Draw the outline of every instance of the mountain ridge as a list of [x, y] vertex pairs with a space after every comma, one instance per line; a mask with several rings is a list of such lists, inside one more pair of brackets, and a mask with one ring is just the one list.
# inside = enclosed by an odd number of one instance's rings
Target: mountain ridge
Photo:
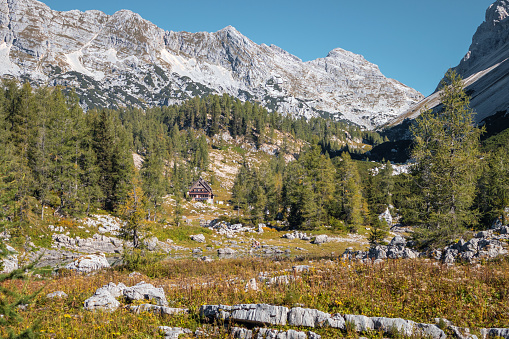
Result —
[[[475, 112], [475, 122], [484, 123], [486, 119], [495, 115], [507, 115], [509, 108], [509, 98], [506, 94], [509, 87], [509, 0], [497, 0], [486, 9], [485, 21], [481, 23], [474, 34], [468, 51], [453, 70], [463, 77], [466, 91], [470, 96], [470, 106]], [[425, 107], [429, 109], [439, 107], [440, 99], [439, 84], [435, 92], [412, 107], [408, 111], [389, 121], [388, 126], [394, 126], [400, 124], [406, 119], [415, 119]]]
[[422, 98], [421, 94], [395, 80], [384, 77], [378, 67], [359, 55], [339, 48], [333, 49], [323, 58], [304, 62], [296, 56], [274, 45], [256, 44], [230, 25], [216, 32], [200, 32], [196, 33], [165, 31], [131, 10], [121, 10], [110, 16], [98, 10], [57, 12], [37, 0], [1, 0], [0, 5], [0, 58], [0, 73], [31, 81], [36, 85], [58, 85], [68, 88], [75, 88], [84, 107], [116, 107], [120, 101], [123, 105], [144, 107], [177, 103], [196, 95], [219, 94], [225, 93], [243, 100], [259, 101], [265, 107], [296, 116], [307, 117], [325, 115], [347, 120], [370, 129], [379, 126], [407, 109]]

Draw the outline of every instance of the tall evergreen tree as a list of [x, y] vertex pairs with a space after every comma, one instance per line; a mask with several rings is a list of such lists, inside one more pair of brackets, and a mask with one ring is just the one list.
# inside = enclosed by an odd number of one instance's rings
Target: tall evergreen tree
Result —
[[414, 138], [414, 144], [412, 154], [415, 164], [412, 170], [421, 204], [419, 211], [420, 217], [420, 224], [415, 234], [417, 238], [426, 243], [438, 244], [448, 242], [453, 240], [462, 233], [465, 227], [476, 223], [476, 213], [471, 208], [475, 197], [476, 185], [480, 172], [480, 160], [479, 141], [481, 130], [474, 126], [473, 113], [469, 106], [469, 98], [464, 89], [464, 84], [461, 78], [453, 71], [449, 71], [442, 85], [440, 97], [443, 106], [440, 112], [425, 111], [417, 118], [412, 130]]

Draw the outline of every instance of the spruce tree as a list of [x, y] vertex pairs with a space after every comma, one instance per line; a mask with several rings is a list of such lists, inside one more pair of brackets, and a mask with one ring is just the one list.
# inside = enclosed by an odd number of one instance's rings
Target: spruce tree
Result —
[[425, 244], [439, 245], [452, 241], [461, 235], [466, 226], [470, 226], [476, 224], [476, 212], [471, 208], [475, 197], [476, 185], [480, 172], [480, 160], [479, 141], [481, 130], [474, 126], [473, 113], [469, 106], [469, 98], [464, 89], [464, 84], [461, 78], [453, 71], [448, 71], [442, 85], [440, 97], [442, 104], [441, 110], [437, 112], [429, 110], [422, 113], [417, 119], [411, 130], [414, 137], [414, 143], [412, 151], [412, 157], [415, 162], [412, 171], [420, 204], [418, 212], [420, 219], [419, 226], [414, 235]]

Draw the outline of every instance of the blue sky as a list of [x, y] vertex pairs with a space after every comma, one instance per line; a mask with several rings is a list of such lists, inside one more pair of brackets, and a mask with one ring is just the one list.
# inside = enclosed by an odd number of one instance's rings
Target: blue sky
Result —
[[483, 22], [486, 8], [495, 0], [429, 0], [425, 1], [405, 0], [317, 0], [310, 1], [298, 0], [259, 0], [255, 1], [237, 0], [168, 0], [164, 1], [148, 0], [139, 1], [79, 0], [42, 0], [53, 9], [61, 11], [76, 9], [83, 10], [95, 9], [111, 14], [120, 9], [129, 9], [166, 30], [195, 32], [200, 31], [214, 32], [231, 24], [256, 43], [275, 44], [305, 61], [327, 56], [330, 50], [339, 47], [362, 55], [369, 61], [378, 65], [384, 74], [418, 90], [425, 95], [430, 94], [449, 67], [456, 66], [467, 51], [476, 28]]

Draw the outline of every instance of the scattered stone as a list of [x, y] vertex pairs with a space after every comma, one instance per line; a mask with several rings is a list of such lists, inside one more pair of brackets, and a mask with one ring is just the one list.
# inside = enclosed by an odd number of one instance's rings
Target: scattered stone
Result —
[[137, 300], [153, 300], [160, 306], [168, 306], [168, 302], [167, 302], [163, 288], [155, 288], [152, 284], [146, 283], [143, 281], [134, 286], [125, 288], [123, 291], [123, 294], [127, 301], [130, 302]]
[[55, 292], [47, 294], [46, 297], [47, 298], [51, 299], [54, 298], [67, 298], [68, 296], [65, 292], [61, 291], [55, 291]]
[[288, 312], [288, 308], [280, 306], [274, 306], [266, 304], [240, 304], [232, 306], [224, 305], [202, 305], [199, 312], [202, 317], [206, 317], [210, 319], [227, 320], [233, 320], [239, 323], [245, 323], [255, 325], [266, 325], [270, 324], [275, 325], [286, 325], [287, 316]]
[[391, 333], [392, 331], [396, 331], [400, 334], [406, 337], [411, 337], [414, 333], [415, 322], [398, 318], [374, 317], [370, 319], [373, 321], [373, 325], [375, 330], [383, 331], [385, 333]]
[[288, 324], [291, 326], [317, 327], [323, 327], [323, 326], [331, 316], [327, 313], [322, 312], [315, 309], [303, 308], [297, 307], [293, 307], [288, 314]]
[[288, 312], [288, 308], [281, 306], [274, 306], [266, 304], [241, 304], [233, 307], [229, 318], [235, 321], [257, 325], [264, 325], [268, 324], [277, 325], [286, 325], [287, 316]]
[[[374, 324], [372, 319], [363, 315], [345, 315], [344, 317], [345, 319], [345, 323], [347, 324], [349, 323], [353, 325], [355, 330], [358, 332], [366, 332], [374, 329]], [[346, 326], [348, 327], [348, 325], [345, 325]]]
[[80, 252], [89, 253], [94, 253], [98, 252], [107, 253], [121, 253], [123, 249], [123, 243], [120, 239], [99, 234], [95, 234], [90, 238], [83, 239], [79, 237], [72, 238], [65, 234], [52, 234], [53, 243], [51, 248], [60, 249], [68, 249]]
[[[278, 339], [307, 339], [308, 337], [305, 332], [298, 331], [291, 329], [292, 330], [283, 331], [272, 329], [261, 328], [258, 332], [257, 338]], [[312, 338], [322, 338], [319, 336], [317, 337], [317, 335], [313, 333], [315, 336]]]
[[81, 256], [74, 261], [66, 265], [65, 268], [78, 272], [83, 273], [88, 273], [104, 268], [108, 268], [111, 266], [108, 262], [104, 253], [100, 253], [98, 254]]
[[95, 295], [85, 300], [84, 305], [85, 310], [92, 310], [115, 311], [121, 304], [109, 293], [102, 293], [104, 294]]
[[198, 234], [196, 235], [192, 235], [190, 236], [191, 240], [202, 243], [205, 243], [206, 241], [205, 236], [202, 234]]
[[388, 207], [387, 207], [385, 211], [378, 216], [379, 220], [381, 221], [385, 221], [389, 227], [391, 227], [393, 223], [393, 219], [390, 213], [390, 211]]
[[482, 339], [491, 338], [489, 337], [498, 338], [502, 338], [509, 339], [509, 328], [489, 328], [485, 329], [481, 329], [481, 335]]
[[192, 332], [190, 329], [177, 327], [159, 326], [158, 328], [163, 334], [165, 339], [178, 339], [181, 334], [191, 334]]
[[252, 339], [253, 337], [253, 331], [244, 328], [234, 327], [231, 330], [231, 334], [233, 338], [238, 339]]
[[110, 283], [99, 288], [95, 293], [97, 295], [108, 293], [112, 295], [115, 298], [122, 296], [124, 291], [127, 287], [127, 286], [122, 283], [120, 283], [117, 285], [112, 282], [110, 282]]
[[[17, 252], [14, 248], [9, 245], [6, 245], [7, 252], [8, 250], [12, 254], [8, 256], [2, 260], [0, 260], [0, 264], [3, 264], [3, 269], [0, 271], [0, 275], [2, 273], [10, 273], [15, 270], [19, 268], [18, 257]], [[0, 265], [1, 268], [2, 266], [2, 265]]]
[[315, 244], [321, 244], [329, 242], [329, 237], [327, 235], [323, 234], [322, 235], [318, 235], [313, 242]]
[[164, 306], [161, 306], [149, 304], [143, 304], [141, 305], [135, 306], [131, 306], [130, 309], [131, 312], [138, 314], [145, 312], [152, 313], [156, 315], [169, 315], [184, 314], [189, 312], [189, 310], [188, 309], [178, 308], [172, 308]]
[[236, 251], [230, 248], [221, 248], [217, 250], [219, 256], [220, 255], [232, 255], [236, 253]]
[[256, 291], [258, 291], [258, 288], [257, 283], [255, 278], [251, 278], [246, 284], [245, 289], [246, 292], [251, 290]]

